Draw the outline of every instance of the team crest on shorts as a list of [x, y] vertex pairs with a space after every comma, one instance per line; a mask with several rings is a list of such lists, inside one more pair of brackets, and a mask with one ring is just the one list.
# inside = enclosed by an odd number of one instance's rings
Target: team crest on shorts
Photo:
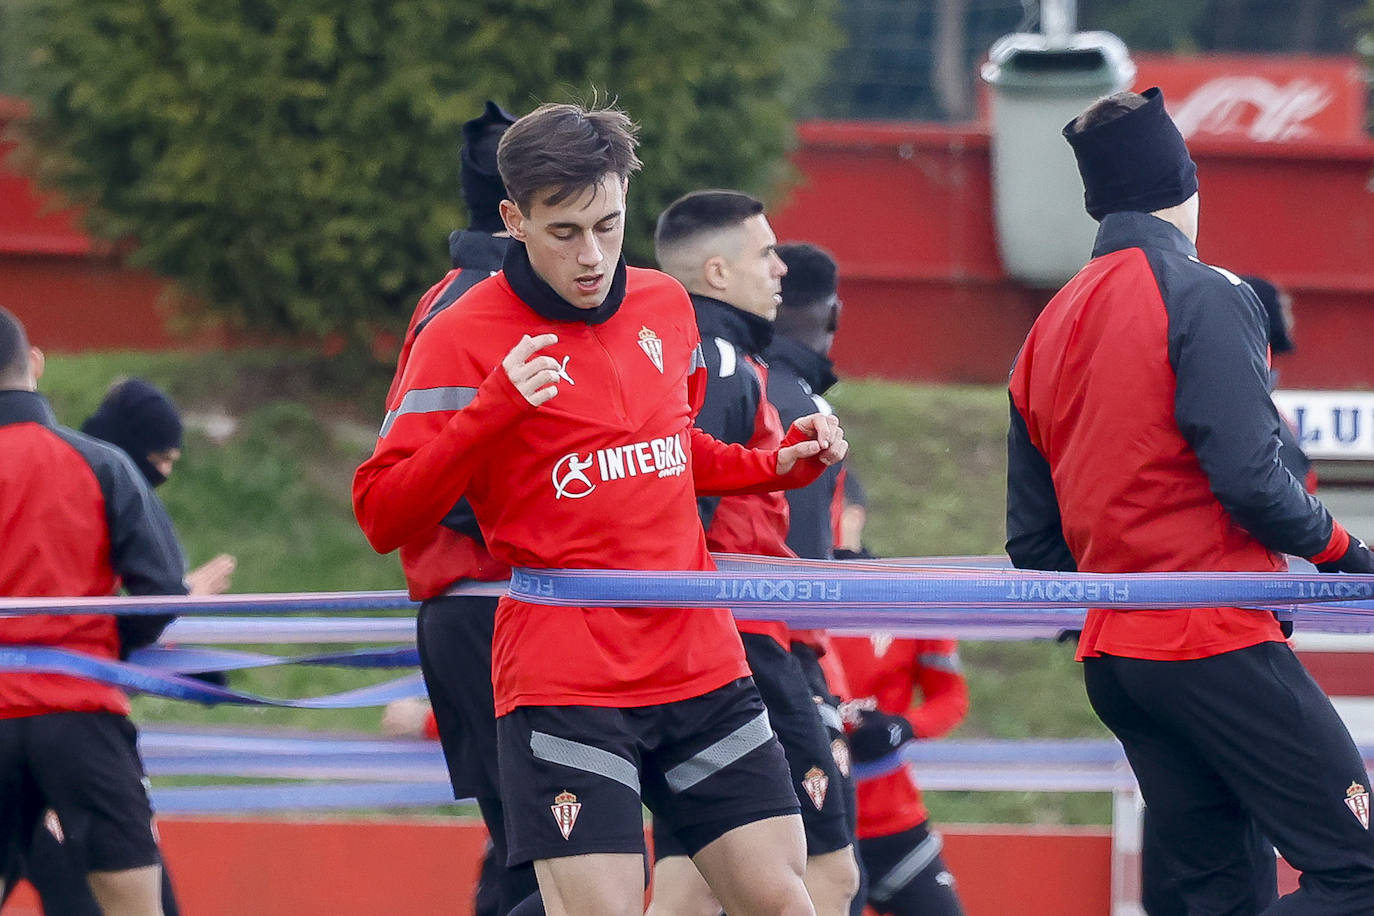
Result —
[[835, 738], [830, 745], [832, 757], [840, 774], [846, 778], [850, 777], [851, 760], [848, 745], [842, 738]]
[[663, 343], [656, 333], [643, 325], [638, 334], [638, 344], [660, 373], [664, 372], [663, 359]]
[[59, 844], [65, 843], [65, 836], [63, 828], [59, 818], [55, 810], [51, 809], [47, 809], [44, 814], [43, 819], [43, 826]]
[[551, 808], [554, 818], [565, 840], [569, 839], [582, 806], [578, 801], [576, 795], [565, 790], [555, 797], [554, 803]]
[[818, 811], [823, 808], [829, 784], [828, 776], [818, 767], [813, 767], [806, 772], [802, 784], [804, 789]]
[[1345, 804], [1358, 819], [1367, 831], [1370, 827], [1370, 796], [1365, 787], [1356, 782], [1352, 782], [1345, 795]]

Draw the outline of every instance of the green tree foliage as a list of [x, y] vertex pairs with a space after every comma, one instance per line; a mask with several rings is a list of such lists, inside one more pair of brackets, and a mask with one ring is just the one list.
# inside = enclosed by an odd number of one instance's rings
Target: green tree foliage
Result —
[[1369, 0], [1124, 0], [1081, 0], [1077, 6], [1080, 27], [1115, 31], [1133, 50], [1190, 53], [1217, 51], [1246, 53], [1347, 54], [1354, 48], [1359, 35], [1357, 16], [1360, 7], [1369, 5]]
[[6, 0], [5, 59], [14, 69], [14, 86], [33, 102], [34, 116], [22, 129], [29, 166], [42, 181], [89, 208], [89, 228], [101, 238], [130, 241], [129, 260], [166, 276], [240, 327], [309, 333], [398, 325], [420, 292], [446, 269], [446, 233], [463, 223], [457, 180], [458, 126], [492, 97], [521, 114], [543, 101], [614, 99], [642, 124], [644, 171], [632, 186], [628, 255], [643, 264], [651, 253], [652, 220], [678, 194], [702, 186], [733, 186], [764, 193], [777, 186], [792, 133], [792, 116], [825, 67], [833, 39], [829, 4], [798, 0], [578, 0]]

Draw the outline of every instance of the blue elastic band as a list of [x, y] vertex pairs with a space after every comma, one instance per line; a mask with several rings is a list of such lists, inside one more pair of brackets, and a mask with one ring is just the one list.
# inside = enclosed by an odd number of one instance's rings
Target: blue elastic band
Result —
[[92, 680], [133, 691], [204, 704], [226, 703], [240, 705], [318, 709], [341, 709], [381, 706], [398, 699], [426, 696], [422, 678], [419, 674], [332, 695], [297, 699], [279, 699], [263, 697], [219, 687], [199, 680], [126, 663], [50, 647], [0, 646], [0, 671], [61, 674]]

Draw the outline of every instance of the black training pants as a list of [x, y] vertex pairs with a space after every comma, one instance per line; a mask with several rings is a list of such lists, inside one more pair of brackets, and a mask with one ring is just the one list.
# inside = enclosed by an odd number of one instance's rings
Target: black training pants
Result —
[[1359, 753], [1331, 703], [1285, 643], [1269, 642], [1207, 658], [1187, 661], [1155, 661], [1106, 656], [1084, 660], [1085, 686], [1094, 710], [1123, 744], [1161, 842], [1169, 849], [1171, 867], [1191, 916], [1241, 916], [1255, 913], [1253, 863], [1248, 842], [1253, 821], [1302, 875], [1300, 889], [1262, 911], [1267, 916], [1356, 916], [1374, 913], [1374, 835], [1359, 813], [1369, 811], [1369, 778]]

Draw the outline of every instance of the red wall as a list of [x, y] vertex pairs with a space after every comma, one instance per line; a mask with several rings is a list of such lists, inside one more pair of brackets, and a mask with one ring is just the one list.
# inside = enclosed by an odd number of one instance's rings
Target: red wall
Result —
[[[771, 216], [780, 239], [814, 241], [835, 253], [840, 261], [845, 312], [834, 355], [844, 374], [948, 382], [1001, 383], [1026, 331], [1051, 292], [1023, 287], [1005, 276], [998, 257], [993, 227], [989, 140], [986, 126], [812, 122], [801, 125], [796, 182]], [[1374, 143], [1307, 141], [1271, 143], [1196, 138], [1191, 144], [1203, 187], [1201, 257], [1243, 273], [1260, 273], [1291, 289], [1296, 299], [1298, 352], [1282, 363], [1284, 386], [1292, 388], [1374, 388], [1374, 365], [1366, 341], [1374, 327]], [[36, 343], [54, 350], [123, 347], [163, 347], [178, 341], [156, 306], [162, 284], [146, 273], [121, 269], [113, 256], [91, 244], [70, 212], [48, 213], [28, 182], [0, 169], [0, 302], [24, 318]], [[0, 99], [0, 128], [20, 107]]]
[[[943, 381], [1001, 383], [1034, 317], [1053, 292], [1025, 288], [1005, 277], [998, 257], [993, 226], [989, 138], [985, 126], [947, 127], [828, 122], [802, 124], [796, 162], [800, 182], [771, 217], [780, 239], [815, 241], [832, 251], [840, 262], [845, 310], [834, 354], [842, 370], [852, 374]], [[1374, 142], [1339, 144], [1300, 141], [1264, 144], [1200, 138], [1190, 142], [1202, 185], [1201, 258], [1239, 272], [1265, 275], [1294, 293], [1299, 352], [1283, 359], [1283, 384], [1293, 388], [1374, 388], [1374, 361], [1365, 342], [1374, 328]]]
[[[486, 836], [479, 824], [446, 819], [277, 820], [161, 818], [162, 845], [174, 879], [181, 909], [190, 916], [299, 916], [318, 913], [333, 916], [434, 916], [471, 916], [472, 892]], [[1104, 916], [1110, 909], [1110, 839], [1104, 828], [960, 827], [944, 827], [946, 861], [956, 876], [968, 916]], [[5, 910], [7, 916], [40, 916], [32, 893], [25, 887]]]

